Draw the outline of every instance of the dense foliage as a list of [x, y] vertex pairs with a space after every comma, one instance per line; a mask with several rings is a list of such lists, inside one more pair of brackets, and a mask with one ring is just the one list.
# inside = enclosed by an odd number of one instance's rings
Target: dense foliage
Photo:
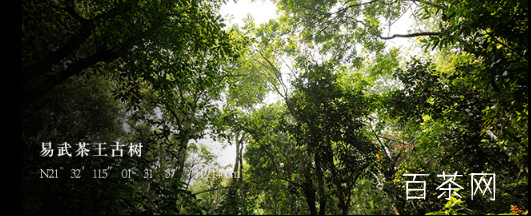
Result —
[[[257, 26], [250, 15], [244, 20], [245, 26], [228, 26], [218, 12], [224, 0], [161, 1], [87, 1], [22, 1], [22, 214], [436, 214], [528, 214], [528, 46], [527, 39], [528, 1], [394, 0], [354, 1], [350, 0], [276, 1], [279, 17]], [[236, 147], [234, 165], [224, 167], [217, 162], [221, 158], [202, 143], [207, 138]], [[415, 24], [406, 33], [390, 34], [397, 20], [411, 16]], [[403, 47], [394, 47], [389, 41], [406, 37], [418, 56]], [[495, 174], [495, 179], [474, 182], [474, 173], [486, 178]], [[459, 190], [443, 190], [450, 184]], [[272, 95], [280, 100], [266, 103]], [[487, 185], [491, 190], [481, 194]]]

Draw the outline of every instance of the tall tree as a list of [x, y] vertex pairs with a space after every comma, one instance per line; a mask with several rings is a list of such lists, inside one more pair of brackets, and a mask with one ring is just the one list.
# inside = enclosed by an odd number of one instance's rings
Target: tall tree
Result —
[[368, 141], [363, 128], [365, 124], [363, 118], [368, 115], [371, 108], [370, 99], [363, 96], [359, 89], [344, 89], [337, 84], [337, 79], [333, 72], [334, 68], [330, 64], [323, 63], [323, 65], [309, 64], [303, 75], [295, 81], [295, 93], [293, 97], [288, 99], [286, 104], [291, 113], [297, 121], [297, 125], [293, 127], [291, 132], [296, 138], [298, 144], [306, 146], [308, 150], [313, 152], [316, 176], [318, 183], [320, 198], [320, 214], [325, 214], [324, 210], [326, 203], [324, 199], [324, 183], [320, 182], [324, 180], [324, 172], [330, 172], [330, 182], [337, 199], [336, 205], [341, 214], [347, 214], [349, 207], [353, 187], [357, 179], [365, 173], [376, 161], [374, 146]]

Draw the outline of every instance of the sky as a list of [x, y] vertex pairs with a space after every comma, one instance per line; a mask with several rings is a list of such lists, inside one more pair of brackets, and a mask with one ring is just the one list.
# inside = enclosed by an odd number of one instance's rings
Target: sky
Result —
[[243, 20], [249, 13], [253, 16], [256, 26], [260, 26], [258, 25], [276, 17], [276, 5], [270, 1], [256, 0], [253, 2], [249, 0], [238, 0], [237, 4], [231, 0], [227, 4], [221, 7], [220, 13], [227, 21], [228, 19], [227, 15], [231, 15], [234, 19], [229, 21], [233, 23], [237, 23], [241, 28], [243, 25]]

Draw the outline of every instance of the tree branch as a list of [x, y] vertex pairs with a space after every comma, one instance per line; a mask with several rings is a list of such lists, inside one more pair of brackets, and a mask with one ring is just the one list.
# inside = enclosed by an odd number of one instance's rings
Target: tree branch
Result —
[[[76, 51], [90, 36], [95, 27], [109, 19], [114, 17], [119, 14], [123, 13], [126, 9], [130, 9], [134, 3], [139, 2], [136, 0], [126, 7], [116, 7], [107, 12], [108, 13], [101, 14], [90, 20], [84, 18], [78, 15], [73, 7], [74, 1], [68, 1], [64, 10], [66, 12], [81, 24], [81, 25], [77, 33], [73, 35], [63, 46], [56, 50], [49, 53], [46, 57], [30, 66], [22, 69], [22, 81], [23, 85], [27, 82], [52, 70], [52, 65], [56, 64]], [[102, 21], [96, 24], [93, 22], [102, 19]]]
[[346, 17], [349, 18], [355, 22], [359, 23], [373, 30], [375, 32], [371, 33], [371, 34], [383, 40], [388, 40], [393, 39], [397, 37], [408, 38], [412, 37], [425, 36], [435, 36], [440, 34], [440, 32], [420, 32], [409, 34], [395, 34], [389, 37], [384, 37], [377, 33], [378, 32], [376, 28], [373, 26], [369, 25], [364, 22], [348, 16]]
[[[134, 36], [112, 50], [106, 50], [108, 49], [101, 50], [86, 58], [81, 59], [75, 63], [71, 64], [64, 70], [55, 75], [52, 74], [47, 76], [43, 81], [36, 86], [28, 89], [23, 92], [22, 107], [24, 109], [32, 102], [43, 96], [58, 84], [90, 67], [91, 66], [99, 62], [111, 62], [120, 57], [128, 50], [139, 40], [157, 31], [160, 25], [153, 25], [150, 29]], [[40, 64], [49, 65], [46, 63], [41, 61]]]
[[430, 2], [431, 1], [423, 0], [424, 1], [416, 0], [405, 0], [407, 1], [416, 2], [420, 2], [436, 8], [443, 9], [447, 8], [446, 7], [445, 5], [442, 5]]
[[223, 187], [211, 189], [207, 190], [192, 194], [193, 195], [197, 195], [199, 194], [208, 192], [218, 190], [224, 189], [228, 189], [236, 187], [239, 187], [237, 186], [226, 186], [228, 187]]

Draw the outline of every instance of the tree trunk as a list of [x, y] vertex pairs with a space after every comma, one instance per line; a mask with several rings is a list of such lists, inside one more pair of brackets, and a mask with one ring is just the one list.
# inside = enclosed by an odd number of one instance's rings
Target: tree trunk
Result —
[[330, 166], [332, 175], [332, 179], [336, 193], [338, 201], [337, 204], [337, 208], [341, 210], [341, 215], [346, 215], [348, 212], [348, 205], [345, 201], [344, 192], [340, 179], [338, 178], [337, 171], [336, 167], [333, 161], [333, 153], [332, 155], [333, 150], [330, 144], [326, 146], [328, 153], [325, 157]]
[[232, 175], [232, 178], [228, 194], [229, 196], [230, 202], [232, 205], [232, 214], [236, 214], [238, 213], [238, 209], [237, 200], [236, 198], [238, 189], [242, 180], [242, 160], [241, 156], [243, 144], [243, 135], [240, 134], [240, 132], [236, 132], [235, 134], [236, 148], [236, 156], [235, 163]]
[[178, 152], [178, 156], [177, 167], [175, 174], [175, 178], [180, 182], [182, 179], [182, 178], [184, 171], [186, 158], [187, 150], [189, 139], [185, 138], [187, 139], [181, 141], [181, 145], [183, 146], [183, 149]]
[[305, 176], [306, 180], [305, 184], [305, 188], [304, 188], [306, 196], [306, 199], [310, 209], [310, 215], [315, 215], [317, 214], [316, 210], [315, 201], [315, 190], [313, 187], [313, 183], [309, 173], [306, 175]]
[[324, 180], [322, 162], [321, 155], [318, 148], [315, 148], [314, 152], [314, 156], [316, 165], [316, 169], [318, 185], [319, 201], [319, 215], [324, 215], [326, 210], [326, 198], [324, 194]]

